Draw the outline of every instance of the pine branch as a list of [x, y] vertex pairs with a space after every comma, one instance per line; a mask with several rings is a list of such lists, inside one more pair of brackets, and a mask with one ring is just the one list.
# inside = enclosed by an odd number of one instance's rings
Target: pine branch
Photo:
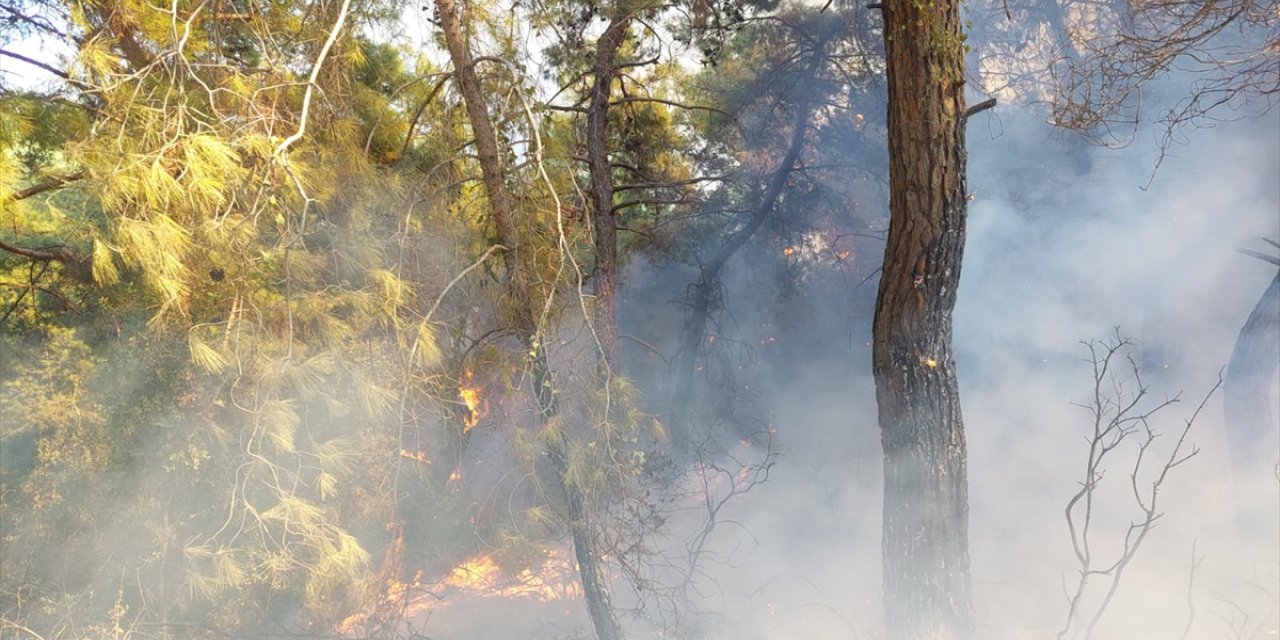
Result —
[[23, 200], [45, 192], [59, 188], [67, 184], [84, 178], [86, 174], [83, 170], [75, 173], [63, 176], [54, 176], [43, 182], [36, 184], [14, 193], [10, 200], [15, 201]]
[[20, 54], [9, 51], [4, 49], [0, 49], [0, 55], [9, 57], [39, 68], [57, 76], [65, 80], [70, 80], [70, 76], [66, 72], [47, 64]]
[[71, 264], [77, 264], [82, 261], [75, 252], [67, 248], [52, 250], [44, 250], [30, 249], [18, 246], [12, 245], [0, 240], [0, 249], [12, 253], [43, 262], [49, 262], [53, 261]]

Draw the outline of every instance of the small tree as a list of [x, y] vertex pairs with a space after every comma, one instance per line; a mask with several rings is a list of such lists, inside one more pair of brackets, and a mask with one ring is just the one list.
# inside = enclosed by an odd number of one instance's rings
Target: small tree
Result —
[[[1159, 507], [1159, 492], [1172, 471], [1198, 454], [1200, 449], [1187, 442], [1187, 437], [1204, 406], [1222, 384], [1221, 377], [1185, 422], [1168, 457], [1152, 462], [1155, 452], [1152, 447], [1160, 434], [1152, 424], [1155, 415], [1180, 401], [1177, 396], [1152, 404], [1148, 402], [1149, 389], [1143, 382], [1138, 364], [1129, 351], [1134, 345], [1117, 333], [1110, 339], [1085, 343], [1093, 376], [1092, 395], [1087, 403], [1077, 405], [1091, 414], [1091, 425], [1084, 473], [1077, 490], [1067, 502], [1065, 516], [1078, 569], [1078, 578], [1069, 596], [1067, 619], [1057, 638], [1091, 638], [1121, 585], [1126, 570], [1163, 514]], [[1129, 487], [1136, 513], [1123, 533], [1120, 549], [1105, 560], [1099, 558], [1095, 533], [1101, 484], [1114, 451], [1136, 442], [1137, 451], [1129, 471]], [[1104, 591], [1099, 602], [1092, 605], [1085, 603], [1094, 581], [1101, 581]]]
[[[1239, 333], [1228, 365], [1225, 382], [1224, 413], [1228, 444], [1237, 474], [1244, 476], [1276, 471], [1277, 429], [1271, 412], [1270, 387], [1280, 366], [1280, 272], [1277, 273], [1251, 312]], [[1280, 268], [1280, 257], [1245, 251], [1244, 252]], [[1275, 248], [1280, 249], [1280, 244], [1268, 240]]]

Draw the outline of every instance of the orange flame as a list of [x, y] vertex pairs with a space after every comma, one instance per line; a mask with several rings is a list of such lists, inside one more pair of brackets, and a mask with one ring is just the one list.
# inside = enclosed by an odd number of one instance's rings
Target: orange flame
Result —
[[467, 409], [463, 417], [464, 433], [469, 431], [476, 426], [479, 422], [488, 412], [488, 404], [481, 394], [481, 387], [474, 384], [473, 373], [469, 367], [463, 371], [459, 386], [458, 395]]
[[412, 451], [405, 449], [400, 449], [400, 456], [406, 458], [429, 465], [431, 463], [425, 451]]
[[579, 597], [580, 591], [572, 564], [563, 560], [558, 553], [548, 553], [542, 562], [535, 566], [523, 568], [512, 575], [504, 571], [490, 553], [472, 557], [456, 566], [442, 581], [443, 586], [472, 594], [478, 597], [523, 598], [544, 602]]
[[580, 598], [582, 594], [576, 575], [576, 564], [567, 560], [567, 552], [560, 550], [546, 553], [542, 561], [513, 573], [502, 568], [492, 554], [480, 554], [467, 559], [450, 570], [434, 583], [423, 585], [419, 571], [409, 583], [390, 578], [386, 583], [385, 594], [366, 611], [353, 614], [342, 621], [338, 626], [339, 633], [349, 634], [358, 630], [360, 625], [389, 606], [407, 618], [445, 606], [450, 600], [490, 598], [522, 599], [543, 602]]

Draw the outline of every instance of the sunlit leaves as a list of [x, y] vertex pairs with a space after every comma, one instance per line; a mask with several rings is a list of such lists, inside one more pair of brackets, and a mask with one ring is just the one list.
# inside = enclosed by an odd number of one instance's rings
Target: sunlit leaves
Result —
[[385, 388], [363, 378], [355, 378], [356, 391], [364, 411], [367, 415], [379, 417], [388, 415], [395, 404], [397, 396], [393, 390]]
[[208, 373], [217, 374], [225, 370], [229, 363], [228, 358], [218, 351], [208, 345], [200, 339], [197, 331], [193, 330], [188, 333], [188, 341], [192, 361]]
[[317, 539], [316, 561], [309, 574], [305, 589], [306, 603], [311, 606], [322, 609], [331, 605], [331, 599], [345, 597], [351, 590], [351, 585], [356, 584], [369, 562], [368, 554], [353, 536], [343, 531], [335, 531], [330, 534]]
[[326, 500], [333, 497], [337, 494], [338, 482], [337, 477], [332, 474], [325, 472], [321, 472], [316, 479], [316, 487], [321, 500]]
[[[448, 76], [426, 55], [408, 62], [401, 47], [358, 40], [378, 29], [344, 31], [318, 79], [306, 135], [280, 156], [274, 152], [283, 136], [297, 129], [304, 76], [333, 21], [326, 4], [254, 3], [242, 16], [213, 20], [213, 5], [180, 2], [176, 5], [121, 1], [73, 6], [78, 44], [69, 73], [86, 88], [65, 93], [77, 102], [55, 115], [68, 123], [61, 138], [30, 112], [0, 115], [0, 135], [12, 150], [22, 145], [43, 150], [38, 171], [15, 152], [0, 156], [0, 200], [59, 168], [87, 176], [56, 194], [4, 206], [5, 230], [75, 249], [91, 272], [68, 296], [78, 313], [57, 315], [35, 304], [23, 321], [43, 330], [26, 349], [31, 366], [4, 365], [5, 392], [32, 402], [3, 424], [37, 440], [39, 458], [15, 498], [69, 510], [67, 486], [91, 486], [121, 469], [162, 470], [164, 480], [106, 504], [131, 536], [135, 520], [164, 523], [151, 547], [122, 550], [89, 570], [128, 577], [129, 587], [150, 595], [165, 578], [182, 578], [165, 598], [183, 601], [181, 615], [236, 611], [234, 620], [217, 618], [217, 626], [249, 625], [270, 608], [303, 605], [316, 616], [334, 615], [369, 573], [367, 545], [382, 545], [381, 524], [398, 518], [397, 502], [410, 499], [462, 510], [441, 490], [458, 427], [460, 370], [472, 366], [496, 417], [474, 428], [515, 430], [523, 424], [526, 351], [508, 344], [510, 301], [499, 284], [511, 276], [497, 251], [462, 112]], [[550, 131], [551, 117], [537, 108], [536, 83], [508, 65], [486, 62], [483, 75], [512, 169], [508, 179], [520, 209], [521, 269], [527, 269], [548, 334], [576, 310], [577, 266], [590, 265], [590, 230], [575, 214], [574, 127]], [[657, 177], [680, 175], [682, 160], [669, 152], [678, 124], [665, 106], [635, 105], [617, 113], [627, 132], [616, 139], [620, 161], [637, 163]], [[605, 468], [627, 425], [574, 452], [574, 486], [620, 485]], [[491, 24], [496, 57], [516, 60], [523, 49], [509, 14], [478, 7], [477, 34]], [[553, 422], [547, 440], [605, 424], [595, 381], [579, 400], [585, 414]], [[534, 461], [549, 447], [534, 433], [511, 434], [523, 460]], [[525, 518], [547, 534], [558, 520], [553, 501], [535, 505]], [[535, 133], [545, 142], [543, 180], [530, 153]], [[480, 520], [474, 526], [498, 532], [510, 523]], [[99, 514], [94, 505], [76, 505], [76, 517]], [[58, 322], [81, 328], [59, 336]], [[40, 588], [60, 589], [50, 574]], [[263, 610], [241, 611], [247, 599]]]
[[260, 411], [258, 422], [260, 428], [264, 435], [280, 450], [287, 453], [294, 451], [296, 434], [301, 420], [292, 402], [285, 400], [272, 400]]
[[300, 498], [293, 496], [283, 496], [278, 503], [261, 513], [260, 517], [265, 521], [279, 523], [286, 526], [291, 525], [298, 525], [304, 528], [313, 527], [322, 522], [324, 513], [323, 509]]
[[355, 462], [355, 454], [357, 450], [357, 444], [347, 437], [336, 437], [327, 441], [316, 444], [312, 453], [316, 458], [322, 468], [328, 470], [327, 475], [351, 473]]
[[117, 267], [114, 252], [101, 241], [95, 240], [93, 245], [92, 264], [92, 274], [95, 282], [101, 286], [109, 286], [119, 281], [120, 273]]
[[424, 368], [434, 367], [442, 361], [443, 355], [440, 345], [437, 339], [435, 328], [428, 322], [421, 322], [416, 325], [415, 343], [411, 349], [417, 366]]
[[170, 310], [183, 310], [190, 289], [187, 281], [188, 269], [183, 259], [190, 246], [190, 233], [173, 219], [163, 214], [153, 214], [149, 220], [121, 218], [116, 224], [122, 259], [130, 266], [140, 269], [150, 289], [159, 295], [162, 302], [161, 313]]
[[189, 205], [193, 211], [214, 212], [226, 203], [229, 186], [236, 185], [242, 176], [241, 161], [237, 153], [221, 139], [210, 135], [199, 134], [184, 138], [182, 146], [185, 173], [183, 181]]
[[100, 35], [88, 41], [80, 47], [76, 60], [79, 69], [77, 75], [88, 80], [94, 80], [108, 76], [121, 70], [124, 65], [124, 61], [112, 51], [117, 44], [108, 36]]
[[382, 311], [388, 319], [393, 321], [398, 315], [398, 309], [408, 303], [412, 295], [412, 290], [408, 283], [399, 278], [388, 270], [376, 269], [369, 272], [369, 277], [378, 289], [382, 302]]
[[295, 358], [281, 364], [281, 368], [286, 377], [293, 392], [305, 400], [310, 400], [327, 391], [325, 385], [335, 368], [335, 364], [333, 354], [325, 350], [305, 359]]
[[203, 546], [187, 547], [183, 551], [186, 568], [185, 576], [188, 590], [188, 598], [194, 601], [213, 601], [228, 591], [246, 586], [251, 576], [233, 551], [228, 549], [213, 549]]

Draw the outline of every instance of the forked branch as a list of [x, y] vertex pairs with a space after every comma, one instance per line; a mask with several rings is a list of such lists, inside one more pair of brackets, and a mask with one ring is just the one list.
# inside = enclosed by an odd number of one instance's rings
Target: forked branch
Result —
[[[1133, 344], [1121, 337], [1118, 332], [1106, 341], [1085, 343], [1093, 371], [1093, 396], [1089, 404], [1078, 405], [1092, 413], [1093, 421], [1084, 475], [1079, 488], [1067, 502], [1065, 517], [1078, 567], [1078, 577], [1068, 597], [1067, 619], [1057, 638], [1090, 638], [1118, 592], [1125, 571], [1163, 514], [1158, 504], [1160, 490], [1171, 472], [1198, 454], [1200, 450], [1187, 442], [1187, 436], [1211, 396], [1223, 385], [1222, 374], [1185, 423], [1172, 449], [1160, 465], [1152, 470], [1152, 446], [1160, 435], [1152, 423], [1156, 414], [1180, 400], [1177, 396], [1150, 405], [1146, 400], [1150, 389], [1143, 383], [1139, 368], [1128, 352]], [[1100, 561], [1092, 547], [1097, 501], [1102, 499], [1099, 490], [1110, 454], [1132, 437], [1137, 436], [1136, 454], [1129, 472], [1129, 490], [1137, 514], [1124, 531], [1119, 552], [1109, 561]], [[1077, 624], [1084, 615], [1084, 599], [1094, 578], [1102, 580], [1106, 590], [1082, 629]], [[1116, 373], [1113, 366], [1122, 357], [1131, 364], [1128, 374]]]

